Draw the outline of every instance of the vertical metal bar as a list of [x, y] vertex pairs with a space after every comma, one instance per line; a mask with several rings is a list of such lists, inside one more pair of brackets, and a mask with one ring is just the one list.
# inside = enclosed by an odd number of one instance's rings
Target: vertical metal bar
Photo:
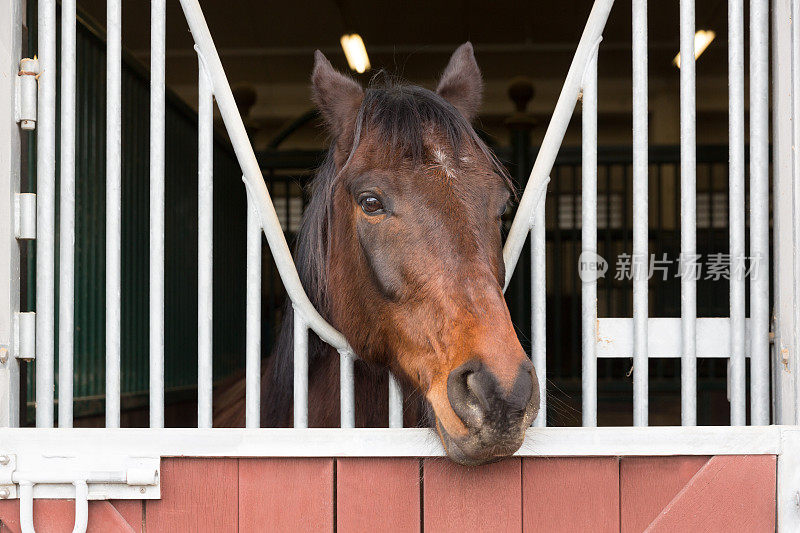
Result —
[[389, 428], [403, 428], [403, 392], [399, 381], [390, 371], [389, 376]]
[[340, 354], [340, 426], [343, 428], [351, 428], [355, 427], [355, 410], [354, 357], [349, 351], [342, 351]]
[[61, 7], [61, 117], [60, 204], [59, 247], [59, 314], [58, 337], [59, 371], [59, 390], [58, 423], [59, 427], [72, 427], [73, 422], [74, 289], [75, 193], [75, 160], [76, 90], [76, 11], [75, 0], [63, 0]]
[[294, 428], [308, 428], [308, 326], [304, 318], [299, 311], [294, 310], [293, 338], [294, 370], [293, 405]]
[[40, 0], [38, 6], [38, 51], [40, 64], [37, 139], [37, 225], [36, 258], [36, 427], [52, 427], [54, 422], [54, 238], [55, 212], [55, 125], [56, 71], [56, 0]]
[[540, 396], [539, 405], [539, 412], [533, 424], [536, 427], [545, 427], [547, 423], [547, 376], [546, 353], [546, 226], [545, 209], [546, 203], [543, 199], [534, 215], [533, 227], [531, 229], [531, 267], [532, 337], [532, 359], [537, 376]]
[[681, 273], [681, 421], [684, 426], [696, 426], [697, 404], [696, 313], [696, 279], [692, 269], [696, 254], [696, 127], [694, 38], [695, 32], [695, 0], [680, 0], [680, 81], [681, 181], [680, 205]]
[[750, 277], [751, 423], [755, 425], [766, 425], [770, 423], [769, 388], [769, 177], [768, 60], [769, 27], [768, 18], [769, 9], [767, 0], [751, 0], [750, 5], [750, 261], [754, 266]]
[[648, 71], [647, 38], [647, 0], [633, 0], [632, 10], [633, 68], [633, 207], [634, 214], [633, 243], [633, 321], [634, 325], [633, 382], [634, 396], [633, 419], [635, 426], [648, 426], [648, 420], [648, 310], [648, 166]]
[[150, 200], [149, 305], [149, 378], [150, 428], [164, 428], [164, 275], [165, 227], [165, 30], [165, 0], [151, 0], [151, 82], [150, 105]]
[[106, 399], [106, 427], [118, 428], [120, 424], [121, 294], [121, 0], [109, 0], [107, 6], [107, 90], [106, 145]]
[[[17, 77], [12, 75], [0, 76], [0, 101], [7, 103], [0, 107], [0, 149], [4, 155], [0, 156], [0, 243], [0, 351], [6, 350], [5, 362], [0, 362], [0, 427], [18, 427], [20, 423], [20, 402], [25, 400], [20, 393], [20, 373], [22, 363], [18, 357], [14, 320], [20, 310], [20, 250], [28, 245], [15, 240], [15, 203], [20, 192], [23, 130], [15, 123], [15, 111], [20, 101], [20, 96], [16, 90]], [[0, 2], [4, 16], [0, 18], [0, 61], [10, 74], [20, 64], [22, 45], [23, 11], [27, 3], [20, 0]]]
[[202, 56], [198, 53], [199, 74], [198, 79], [199, 104], [198, 109], [198, 428], [208, 428], [212, 427], [213, 345], [213, 173], [213, 96], [211, 82], [206, 70]]
[[795, 295], [789, 288], [795, 286], [796, 274], [795, 264], [798, 259], [795, 237], [798, 220], [793, 194], [796, 187], [793, 173], [796, 156], [793, 138], [793, 127], [797, 125], [798, 111], [793, 101], [793, 96], [799, 96], [793, 85], [796, 80], [797, 46], [792, 46], [792, 42], [800, 31], [800, 25], [793, 24], [797, 10], [800, 6], [797, 1], [772, 0], [770, 4], [772, 16], [771, 53], [772, 146], [773, 230], [772, 255], [774, 330], [775, 335], [774, 346], [775, 361], [772, 365], [774, 422], [778, 424], [797, 424], [800, 420], [797, 398], [797, 381], [800, 377], [798, 362], [796, 327], [798, 316]]
[[[794, 258], [790, 260], [782, 258], [783, 266], [791, 265], [791, 282], [778, 285], [779, 293], [791, 286], [791, 294], [789, 298], [791, 303], [790, 321], [783, 312], [781, 329], [791, 328], [792, 334], [782, 334], [781, 353], [788, 352], [784, 357], [786, 371], [794, 373], [794, 393], [791, 401], [794, 405], [795, 424], [800, 423], [800, 410], [797, 406], [800, 395], [800, 371], [798, 371], [800, 355], [798, 344], [800, 340], [800, 317], [798, 311], [800, 307], [800, 259], [797, 254], [800, 249], [800, 186], [800, 156], [796, 148], [800, 142], [800, 25], [796, 22], [800, 20], [800, 0], [791, 0], [791, 66], [790, 95], [791, 149], [785, 151], [792, 154], [791, 164], [791, 229], [791, 252]], [[779, 160], [776, 155], [775, 163], [780, 164]], [[782, 112], [786, 108], [777, 108]], [[777, 119], [774, 126], [778, 127]], [[790, 233], [785, 228], [781, 230]], [[784, 228], [786, 221], [782, 221]]]
[[730, 288], [731, 352], [730, 356], [731, 368], [730, 382], [731, 390], [731, 425], [746, 425], [745, 356], [745, 285], [743, 274], [745, 257], [744, 191], [744, 70], [743, 47], [743, 9], [742, 0], [728, 0], [729, 42], [728, 58], [729, 68], [729, 136], [730, 156], [729, 179], [730, 268]]
[[246, 428], [260, 428], [261, 364], [261, 320], [262, 260], [262, 233], [260, 221], [255, 206], [248, 195], [247, 200], [247, 236], [246, 313]]
[[[582, 177], [581, 234], [582, 250], [580, 263], [582, 287], [581, 293], [582, 329], [582, 402], [583, 426], [593, 427], [597, 426], [597, 281], [596, 273], [597, 255], [597, 52], [589, 62], [584, 78], [582, 108]], [[611, 212], [606, 212], [606, 224], [610, 226]], [[606, 194], [610, 198], [610, 189]]]

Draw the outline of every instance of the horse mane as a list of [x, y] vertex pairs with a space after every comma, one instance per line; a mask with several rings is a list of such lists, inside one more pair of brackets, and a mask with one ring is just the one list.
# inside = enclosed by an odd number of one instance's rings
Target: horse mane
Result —
[[[346, 165], [365, 136], [375, 136], [394, 157], [408, 160], [413, 164], [423, 164], [427, 155], [426, 140], [434, 130], [452, 147], [456, 155], [466, 144], [474, 147], [490, 161], [495, 172], [502, 176], [512, 194], [515, 190], [509, 174], [466, 119], [455, 107], [433, 91], [406, 83], [380, 70], [372, 79], [366, 90], [355, 121], [354, 137]], [[331, 249], [329, 229], [332, 216], [333, 197], [341, 170], [337, 168], [334, 157], [339, 138], [332, 138], [325, 158], [311, 184], [311, 195], [298, 230], [295, 246], [295, 262], [301, 282], [310, 300], [325, 319], [330, 320], [329, 292], [327, 288], [329, 258]], [[282, 427], [288, 423], [292, 405], [293, 375], [293, 308], [287, 297], [280, 330], [273, 350], [272, 363], [262, 389], [262, 427]], [[309, 331], [309, 382], [317, 370], [324, 355], [337, 353]]]

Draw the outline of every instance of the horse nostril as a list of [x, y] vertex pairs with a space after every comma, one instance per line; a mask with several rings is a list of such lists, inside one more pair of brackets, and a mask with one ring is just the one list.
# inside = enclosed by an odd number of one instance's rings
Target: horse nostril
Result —
[[493, 386], [490, 374], [486, 371], [478, 360], [472, 360], [467, 362], [450, 372], [447, 382], [447, 392], [449, 401], [454, 412], [469, 427], [481, 427], [489, 410], [489, 401]]
[[492, 385], [487, 378], [489, 377], [487, 371], [470, 372], [467, 374], [466, 381], [467, 387], [470, 393], [477, 399], [484, 411], [489, 411], [490, 407], [488, 397], [489, 393], [489, 389]]
[[[533, 400], [538, 406], [538, 391], [535, 384], [535, 376], [532, 365], [527, 360], [521, 364], [510, 390], [503, 390], [499, 387], [496, 377], [479, 360], [470, 360], [449, 373], [447, 384], [447, 393], [452, 409], [467, 427], [478, 428], [487, 422], [494, 424], [513, 421], [523, 414]], [[536, 399], [532, 398], [536, 392]]]

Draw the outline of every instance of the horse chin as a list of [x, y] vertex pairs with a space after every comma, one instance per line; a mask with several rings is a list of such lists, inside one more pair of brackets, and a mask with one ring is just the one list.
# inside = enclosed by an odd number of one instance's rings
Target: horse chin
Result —
[[524, 431], [521, 431], [518, 437], [510, 439], [505, 439], [500, 443], [487, 443], [479, 435], [472, 431], [465, 437], [461, 438], [452, 437], [443, 426], [437, 416], [435, 424], [442, 443], [449, 458], [456, 463], [467, 466], [476, 466], [496, 462], [514, 454], [522, 445], [524, 438]]

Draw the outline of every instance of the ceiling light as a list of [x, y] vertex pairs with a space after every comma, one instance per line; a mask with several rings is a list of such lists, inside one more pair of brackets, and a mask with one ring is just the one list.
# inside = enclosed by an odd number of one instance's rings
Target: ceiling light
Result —
[[340, 41], [348, 63], [350, 68], [356, 72], [361, 74], [370, 69], [370, 63], [364, 43], [360, 35], [355, 33], [342, 35]]
[[[713, 30], [699, 30], [695, 33], [694, 44], [694, 57], [696, 59], [702, 54], [715, 38], [716, 34]], [[680, 68], [680, 53], [678, 53], [673, 60], [673, 64]]]

